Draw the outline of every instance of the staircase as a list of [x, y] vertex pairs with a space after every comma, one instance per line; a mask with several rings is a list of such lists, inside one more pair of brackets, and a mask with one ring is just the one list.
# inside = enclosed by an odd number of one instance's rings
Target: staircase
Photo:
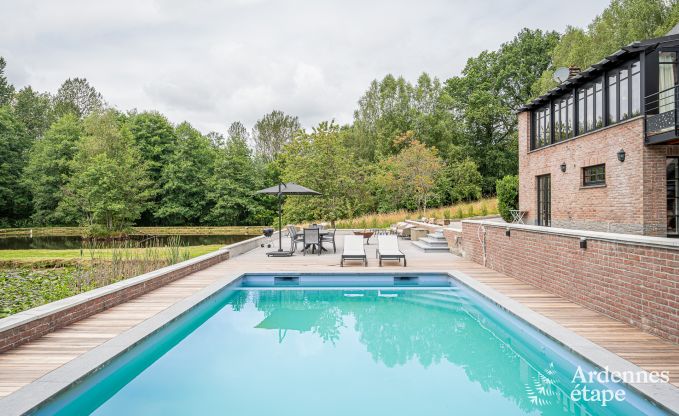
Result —
[[436, 232], [427, 234], [427, 236], [419, 239], [412, 244], [421, 249], [426, 253], [433, 252], [450, 252], [449, 248], [448, 243], [444, 236], [442, 231], [436, 231]]

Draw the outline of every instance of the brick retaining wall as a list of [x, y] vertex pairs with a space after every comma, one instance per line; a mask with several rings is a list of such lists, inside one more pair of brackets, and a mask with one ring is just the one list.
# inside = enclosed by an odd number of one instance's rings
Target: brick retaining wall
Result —
[[[568, 230], [519, 225], [501, 225], [478, 221], [463, 221], [463, 249], [465, 257], [487, 267], [523, 281], [621, 321], [631, 324], [645, 331], [679, 344], [679, 241], [661, 238]], [[585, 249], [580, 249], [580, 240], [584, 236], [587, 240]], [[484, 227], [485, 231], [485, 263], [483, 249]], [[508, 228], [511, 236], [505, 236]]]

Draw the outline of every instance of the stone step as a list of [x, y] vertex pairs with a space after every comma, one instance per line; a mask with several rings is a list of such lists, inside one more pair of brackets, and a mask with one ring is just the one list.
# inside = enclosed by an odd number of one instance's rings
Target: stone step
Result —
[[447, 240], [428, 237], [423, 237], [418, 240], [426, 243], [432, 246], [443, 246], [448, 247], [448, 243]]
[[414, 243], [412, 244], [421, 249], [426, 253], [433, 252], [448, 252], [449, 248], [446, 246], [440, 246], [438, 245], [434, 246], [422, 241], [418, 240], [413, 242]]
[[427, 234], [427, 237], [434, 239], [445, 240], [445, 235], [444, 237], [443, 233], [438, 233], [431, 233]]

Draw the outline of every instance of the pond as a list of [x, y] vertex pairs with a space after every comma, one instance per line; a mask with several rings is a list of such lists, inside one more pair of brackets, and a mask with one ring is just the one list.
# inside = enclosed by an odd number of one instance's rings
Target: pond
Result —
[[[46, 249], [80, 249], [83, 244], [83, 239], [79, 236], [39, 236], [37, 237], [4, 237], [0, 238], [0, 250]], [[252, 235], [166, 235], [160, 236], [136, 235], [128, 237], [132, 240], [141, 242], [150, 238], [155, 238], [159, 244], [153, 245], [163, 245], [172, 237], [179, 237], [182, 246], [216, 245], [219, 244], [227, 245], [255, 237]]]

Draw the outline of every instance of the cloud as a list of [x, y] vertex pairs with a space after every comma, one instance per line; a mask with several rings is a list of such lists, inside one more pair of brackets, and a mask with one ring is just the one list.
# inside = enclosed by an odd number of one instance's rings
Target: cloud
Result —
[[350, 122], [356, 103], [371, 81], [390, 73], [414, 80], [423, 71], [443, 79], [459, 74], [467, 59], [485, 49], [495, 49], [510, 39], [523, 27], [563, 30], [567, 24], [584, 26], [608, 4], [607, 0], [590, 1], [586, 0], [528, 2], [521, 0], [471, 2], [462, 0], [386, 1], [240, 0], [236, 1], [124, 0], [112, 2], [31, 0], [4, 4], [0, 20], [0, 54], [8, 60], [7, 78], [19, 87], [31, 84], [36, 89], [54, 92], [67, 77], [85, 76], [105, 97], [108, 102], [120, 109], [159, 110], [175, 122], [187, 120], [203, 131], [225, 132], [230, 122], [238, 120], [249, 126], [265, 113], [278, 109], [298, 116], [306, 128], [333, 118], [342, 123]]

